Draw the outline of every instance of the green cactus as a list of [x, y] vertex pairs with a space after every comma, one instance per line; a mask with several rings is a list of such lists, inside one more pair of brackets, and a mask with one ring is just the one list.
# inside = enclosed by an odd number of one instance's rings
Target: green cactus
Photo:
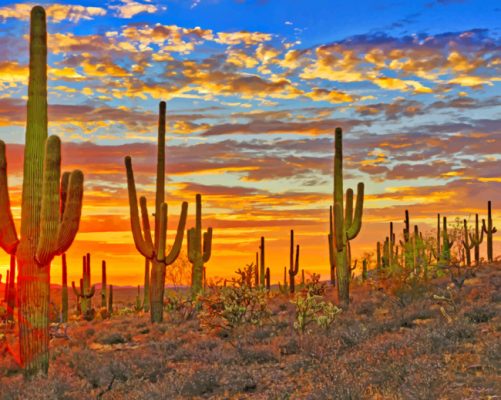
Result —
[[166, 255], [167, 213], [167, 205], [165, 201], [165, 132], [166, 102], [160, 102], [159, 109], [159, 119], [157, 161], [156, 191], [155, 200], [155, 235], [153, 240], [151, 235], [148, 210], [145, 196], [140, 198], [141, 217], [140, 219], [132, 162], [130, 156], [125, 157], [125, 163], [127, 175], [127, 181], [130, 212], [131, 228], [136, 248], [141, 254], [151, 262], [150, 293], [150, 315], [152, 323], [163, 322], [163, 302], [165, 286], [166, 267], [174, 262], [177, 258], [181, 249], [186, 221], [188, 204], [183, 202], [175, 239], [170, 251]]
[[261, 236], [260, 240], [260, 244], [259, 248], [260, 252], [260, 262], [259, 266], [260, 270], [259, 275], [260, 283], [261, 287], [264, 287], [265, 283], [265, 238]]
[[488, 213], [487, 224], [485, 220], [486, 219], [482, 219], [482, 231], [486, 234], [487, 244], [487, 256], [488, 262], [493, 262], [493, 241], [492, 236], [498, 231], [493, 225], [492, 215], [491, 210], [491, 201], [488, 201]]
[[62, 278], [61, 301], [61, 322], [65, 323], [68, 322], [68, 302], [67, 267], [66, 253], [62, 253]]
[[110, 316], [113, 314], [113, 285], [110, 284], [109, 287], [108, 304], [108, 312]]
[[95, 293], [95, 285], [91, 286], [90, 259], [90, 253], [87, 253], [83, 258], [83, 275], [80, 281], [80, 290], [77, 289], [73, 280], [72, 284], [72, 288], [75, 295], [80, 305], [79, 309], [82, 315], [86, 316], [88, 312], [92, 309], [92, 304], [91, 306], [92, 298]]
[[449, 242], [449, 238], [447, 228], [447, 218], [443, 216], [442, 237], [442, 249], [441, 258], [439, 263], [442, 264], [448, 265], [450, 263], [451, 257], [451, 249], [453, 245], [453, 240]]
[[368, 276], [368, 263], [367, 259], [363, 259], [362, 266], [362, 281], [366, 281]]
[[474, 242], [469, 240], [471, 233], [469, 235], [467, 221], [466, 219], [463, 220], [464, 230], [464, 240], [462, 240], [462, 243], [465, 250], [466, 265], [469, 267], [471, 266], [471, 250], [475, 248], [475, 244]]
[[9, 254], [16, 255], [19, 269], [18, 291], [19, 295], [19, 329], [20, 359], [27, 377], [41, 371], [47, 374], [49, 362], [48, 346], [49, 342], [50, 264], [53, 258], [64, 253], [70, 246], [78, 230], [81, 212], [83, 188], [83, 175], [81, 171], [74, 171], [66, 178], [60, 179], [60, 139], [55, 136], [48, 137], [47, 100], [47, 39], [45, 10], [37, 5], [31, 12], [30, 37], [30, 52], [26, 136], [24, 152], [24, 170], [21, 209], [21, 225], [20, 240], [18, 240], [12, 217], [7, 186], [5, 151], [5, 144], [0, 141], [0, 246]]
[[296, 244], [296, 254], [294, 257], [294, 230], [290, 230], [290, 266], [288, 271], [289, 277], [289, 285], [291, 294], [295, 293], [295, 278], [299, 271], [299, 256], [300, 246]]
[[101, 291], [101, 308], [106, 308], [107, 304], [107, 270], [106, 261], [102, 259], [102, 270]]
[[471, 243], [474, 247], [475, 266], [479, 266], [480, 264], [480, 245], [483, 241], [484, 233], [483, 229], [479, 227], [479, 218], [478, 214], [476, 214], [475, 219], [475, 230], [476, 231], [469, 233], [469, 238]]
[[350, 271], [349, 247], [350, 241], [356, 237], [360, 231], [362, 224], [363, 203], [364, 195], [364, 183], [359, 183], [357, 189], [357, 197], [355, 209], [353, 211], [353, 190], [349, 188], [346, 192], [346, 207], [344, 210], [343, 187], [343, 178], [342, 165], [343, 161], [342, 146], [342, 128], [336, 128], [335, 135], [334, 178], [333, 233], [332, 240], [328, 245], [333, 246], [331, 251], [335, 254], [335, 261], [337, 280], [338, 295], [340, 302], [347, 306], [349, 303], [349, 293]]
[[136, 312], [142, 311], [143, 309], [143, 304], [141, 298], [140, 285], [138, 285], [137, 288], [137, 293], [136, 297], [135, 306], [134, 307]]
[[145, 264], [144, 281], [143, 302], [143, 310], [148, 313], [150, 309], [149, 304], [150, 306], [150, 264], [149, 260], [145, 257]]
[[192, 294], [195, 295], [201, 292], [203, 288], [203, 274], [204, 264], [209, 261], [211, 256], [212, 238], [212, 230], [211, 226], [202, 236], [202, 205], [201, 194], [196, 194], [196, 218], [195, 227], [190, 228], [187, 232], [187, 245], [188, 259], [193, 266], [192, 271]]
[[259, 254], [257, 251], [255, 255], [254, 274], [254, 287], [258, 288], [260, 283], [259, 276]]

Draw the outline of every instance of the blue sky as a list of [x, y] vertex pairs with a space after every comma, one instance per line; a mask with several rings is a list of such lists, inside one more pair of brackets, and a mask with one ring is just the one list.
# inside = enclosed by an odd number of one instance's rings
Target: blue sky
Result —
[[[203, 194], [206, 219], [215, 227], [214, 276], [252, 259], [259, 236], [264, 235], [271, 241], [270, 261], [280, 266], [288, 241], [288, 229], [295, 228], [306, 266], [315, 273], [325, 271], [328, 252], [324, 245], [332, 186], [332, 132], [337, 125], [345, 129], [345, 179], [350, 187], [363, 180], [367, 187], [365, 224], [353, 251], [360, 256], [374, 249], [376, 241], [384, 238], [389, 220], [401, 221], [405, 206], [423, 230], [432, 228], [437, 210], [446, 210], [451, 218], [472, 218], [475, 212], [484, 213], [487, 200], [499, 198], [501, 187], [500, 70], [501, 66], [500, 9], [498, 2], [458, 0], [393, 1], [201, 0], [157, 1], [153, 0], [77, 1], [42, 2], [47, 11], [49, 35], [49, 130], [63, 139], [66, 166], [82, 168], [86, 176], [86, 203], [83, 228], [74, 246], [75, 259], [91, 245], [104, 257], [136, 257], [128, 228], [127, 196], [124, 187], [123, 156], [130, 154], [137, 166], [141, 189], [151, 197], [153, 189], [154, 151], [158, 101], [168, 100], [168, 185], [174, 216], [181, 200], [193, 200], [195, 192]], [[14, 200], [20, 196], [22, 142], [24, 137], [29, 11], [32, 3], [0, 1], [0, 137], [8, 143]]]

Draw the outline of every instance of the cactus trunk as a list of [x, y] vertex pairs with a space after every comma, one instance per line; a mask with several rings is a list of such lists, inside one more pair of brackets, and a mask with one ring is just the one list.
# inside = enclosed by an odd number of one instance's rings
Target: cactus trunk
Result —
[[260, 262], [259, 266], [260, 268], [259, 275], [261, 288], [265, 285], [265, 238], [261, 236], [260, 241], [260, 248], [259, 246], [260, 252]]
[[145, 263], [144, 282], [143, 303], [143, 309], [146, 313], [150, 311], [150, 264], [149, 260], [145, 257]]
[[62, 278], [61, 301], [61, 321], [64, 323], [68, 322], [68, 297], [67, 274], [67, 264], [66, 255], [65, 252], [62, 256]]
[[493, 235], [498, 231], [493, 225], [491, 205], [491, 201], [488, 201], [488, 212], [487, 223], [483, 218], [482, 223], [482, 231], [486, 234], [487, 248], [487, 258], [488, 262], [493, 262]]

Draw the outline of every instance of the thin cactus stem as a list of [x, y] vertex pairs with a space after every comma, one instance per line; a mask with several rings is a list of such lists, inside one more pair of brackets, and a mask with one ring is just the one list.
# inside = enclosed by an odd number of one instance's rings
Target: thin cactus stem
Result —
[[265, 238], [262, 236], [260, 239], [260, 244], [259, 248], [260, 252], [260, 261], [259, 265], [260, 271], [259, 269], [260, 284], [262, 288], [265, 284], [265, 275], [264, 277], [265, 271]]
[[292, 229], [290, 232], [290, 257], [289, 278], [289, 282], [290, 292], [292, 295], [295, 291], [295, 277], [299, 271], [299, 255], [300, 247], [298, 244], [296, 247], [296, 254], [294, 257], [294, 232]]
[[486, 219], [482, 219], [482, 231], [486, 234], [487, 248], [487, 259], [491, 264], [494, 260], [493, 253], [493, 235], [498, 231], [493, 225], [491, 205], [491, 201], [488, 201], [488, 209], [487, 224], [485, 220]]
[[107, 304], [107, 292], [106, 294], [107, 288], [107, 272], [106, 261], [102, 259], [102, 268], [101, 289], [101, 308], [106, 308]]

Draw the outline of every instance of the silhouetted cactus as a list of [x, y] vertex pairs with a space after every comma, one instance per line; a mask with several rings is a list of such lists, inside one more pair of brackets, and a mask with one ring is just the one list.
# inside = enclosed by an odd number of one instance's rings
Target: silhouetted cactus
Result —
[[148, 210], [145, 196], [140, 198], [141, 215], [140, 219], [132, 162], [130, 156], [125, 157], [131, 226], [135, 245], [138, 251], [151, 262], [150, 291], [150, 309], [151, 323], [163, 322], [163, 302], [165, 286], [166, 267], [176, 260], [180, 252], [183, 240], [188, 204], [183, 201], [175, 240], [168, 254], [166, 254], [167, 212], [167, 205], [165, 201], [165, 130], [166, 102], [160, 102], [159, 109], [159, 116], [156, 187], [155, 202], [155, 235], [153, 240], [151, 235]]
[[377, 244], [376, 255], [376, 268], [378, 275], [380, 272], [382, 267], [381, 250], [381, 244], [378, 240]]
[[110, 316], [113, 314], [113, 285], [110, 284], [109, 286], [108, 303], [108, 312]]
[[265, 271], [265, 238], [261, 236], [260, 240], [260, 244], [259, 248], [260, 252], [260, 262], [259, 264], [260, 270], [259, 274], [260, 284], [262, 288], [265, 284], [265, 275], [264, 277]]
[[107, 304], [107, 270], [106, 261], [102, 259], [102, 269], [101, 290], [101, 308], [106, 308]]
[[135, 311], [138, 312], [143, 310], [143, 304], [141, 298], [140, 285], [138, 285], [137, 288], [137, 292], [135, 304]]
[[271, 289], [271, 285], [270, 268], [268, 267], [266, 268], [265, 277], [265, 284], [267, 291], [270, 291]]
[[336, 128], [335, 135], [334, 178], [334, 200], [333, 211], [334, 215], [332, 227], [333, 236], [332, 237], [333, 241], [329, 243], [335, 255], [335, 265], [337, 277], [337, 281], [338, 295], [340, 302], [347, 306], [349, 302], [350, 265], [352, 261], [349, 259], [350, 249], [350, 240], [354, 239], [360, 231], [362, 224], [363, 203], [364, 195], [364, 183], [359, 183], [357, 189], [357, 197], [355, 209], [353, 211], [353, 190], [349, 188], [346, 192], [346, 208], [344, 207], [343, 190], [343, 178], [342, 165], [343, 161], [342, 146], [342, 132], [341, 128]]
[[436, 234], [437, 234], [436, 244], [437, 250], [436, 248], [436, 253], [435, 257], [438, 263], [439, 262], [440, 262], [442, 252], [441, 251], [441, 239], [442, 241], [441, 226], [440, 227], [441, 220], [439, 212], [437, 215], [437, 230]]
[[488, 262], [493, 262], [493, 241], [492, 236], [498, 231], [493, 225], [491, 210], [491, 201], [488, 201], [488, 211], [487, 224], [485, 220], [486, 219], [482, 219], [482, 231], [486, 234], [487, 248], [487, 258]]
[[296, 254], [294, 257], [294, 232], [292, 229], [290, 232], [290, 265], [288, 273], [289, 273], [289, 282], [290, 292], [292, 295], [295, 291], [295, 277], [299, 271], [299, 255], [300, 247], [298, 244], [296, 247]]
[[471, 243], [474, 247], [474, 251], [475, 263], [476, 266], [479, 266], [480, 262], [480, 244], [482, 243], [483, 239], [483, 230], [479, 225], [479, 217], [477, 213], [475, 216], [475, 228], [474, 232], [470, 233], [469, 234], [469, 238]]
[[209, 261], [211, 255], [212, 239], [212, 230], [211, 226], [202, 236], [202, 205], [201, 194], [196, 194], [196, 206], [195, 227], [190, 228], [187, 232], [187, 245], [188, 259], [193, 266], [192, 269], [192, 294], [195, 295], [199, 293], [203, 288], [203, 274], [204, 264]]
[[474, 242], [469, 240], [469, 235], [467, 221], [466, 219], [463, 220], [464, 228], [464, 240], [462, 240], [462, 242], [465, 252], [466, 264], [469, 268], [471, 265], [471, 250], [475, 247], [475, 243]]
[[18, 262], [19, 324], [20, 359], [27, 376], [41, 371], [47, 373], [49, 361], [48, 345], [49, 341], [50, 264], [54, 256], [63, 254], [70, 246], [78, 230], [81, 211], [83, 188], [83, 175], [81, 171], [74, 171], [69, 175], [60, 176], [60, 139], [55, 136], [48, 137], [47, 110], [47, 39], [45, 10], [38, 5], [31, 10], [30, 40], [30, 55], [27, 112], [26, 136], [24, 152], [24, 170], [21, 209], [21, 230], [19, 242], [11, 213], [7, 185], [5, 151], [5, 144], [0, 141], [0, 246], [8, 253], [15, 256]]
[[260, 283], [259, 276], [259, 254], [257, 251], [255, 255], [254, 274], [254, 287], [258, 288]]
[[362, 281], [363, 281], [367, 280], [368, 274], [368, 263], [367, 259], [363, 259], [362, 266], [363, 264], [362, 273]]
[[91, 285], [91, 274], [90, 257], [90, 253], [87, 253], [83, 258], [83, 272], [82, 277], [80, 280], [80, 290], [77, 289], [73, 280], [72, 284], [72, 288], [77, 300], [80, 304], [80, 311], [84, 318], [91, 309], [91, 300], [95, 293], [95, 285]]

